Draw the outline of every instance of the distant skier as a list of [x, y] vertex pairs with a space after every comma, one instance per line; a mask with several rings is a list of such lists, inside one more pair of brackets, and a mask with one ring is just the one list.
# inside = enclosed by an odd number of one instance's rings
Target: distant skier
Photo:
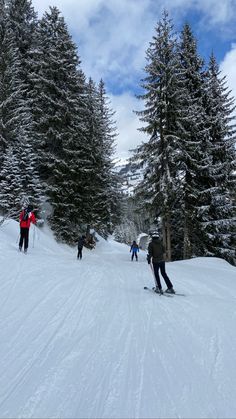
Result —
[[77, 259], [82, 259], [82, 250], [85, 242], [85, 238], [87, 238], [83, 235], [79, 237], [78, 244], [78, 250]]
[[149, 245], [148, 248], [148, 253], [147, 258], [148, 264], [151, 264], [153, 268], [154, 273], [156, 282], [156, 287], [155, 291], [162, 294], [163, 292], [159, 274], [159, 269], [160, 269], [162, 277], [163, 277], [167, 286], [167, 290], [165, 291], [166, 293], [175, 294], [175, 292], [172, 284], [169, 278], [166, 273], [165, 268], [165, 249], [161, 241], [160, 242], [159, 234], [157, 233], [153, 233], [152, 236], [152, 240]]
[[29, 230], [31, 222], [36, 225], [36, 220], [35, 216], [33, 212], [33, 207], [29, 205], [28, 207], [23, 209], [20, 214], [20, 235], [19, 248], [20, 252], [22, 249], [23, 243], [24, 245], [24, 253], [27, 253], [28, 246], [29, 240]]
[[137, 243], [135, 242], [137, 241], [133, 241], [132, 246], [131, 244], [130, 252], [132, 252], [131, 259], [133, 261], [135, 255], [136, 261], [138, 261], [138, 257], [137, 252], [139, 252], [139, 247]]

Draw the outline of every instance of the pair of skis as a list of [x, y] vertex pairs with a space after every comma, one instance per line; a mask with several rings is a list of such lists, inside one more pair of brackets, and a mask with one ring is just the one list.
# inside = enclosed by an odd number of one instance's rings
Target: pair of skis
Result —
[[179, 296], [185, 296], [185, 294], [180, 293], [176, 293], [176, 292], [173, 294], [172, 294], [165, 292], [161, 293], [157, 293], [155, 290], [155, 287], [151, 288], [150, 288], [146, 286], [143, 288], [146, 290], [148, 290], [160, 296], [170, 297]]
[[[146, 286], [143, 288], [146, 290], [148, 290], [155, 293], [156, 294], [160, 295], [158, 296], [162, 296], [162, 295], [166, 297], [174, 297], [175, 295], [180, 296], [185, 296], [185, 294], [177, 293], [176, 292], [172, 294], [173, 293], [162, 292], [164, 293], [158, 293], [155, 291], [155, 287], [151, 288], [150, 288]], [[156, 283], [156, 279], [154, 271], [153, 265], [154, 264], [150, 263], [150, 266], [154, 280], [155, 284]]]

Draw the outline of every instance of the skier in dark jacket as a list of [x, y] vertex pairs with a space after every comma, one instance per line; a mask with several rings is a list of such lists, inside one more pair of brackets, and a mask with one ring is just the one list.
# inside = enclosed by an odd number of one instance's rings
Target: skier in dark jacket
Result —
[[24, 245], [24, 253], [27, 253], [29, 237], [29, 230], [31, 222], [36, 225], [36, 220], [35, 216], [33, 212], [33, 207], [29, 205], [28, 207], [23, 209], [20, 214], [20, 236], [19, 247], [19, 251], [23, 250], [22, 249], [23, 243]]
[[165, 249], [161, 241], [160, 242], [159, 234], [157, 233], [153, 233], [152, 236], [152, 240], [149, 245], [148, 248], [148, 252], [147, 259], [148, 263], [152, 265], [153, 266], [154, 276], [155, 274], [156, 285], [155, 292], [159, 293], [163, 293], [162, 287], [159, 274], [159, 268], [161, 273], [161, 274], [164, 279], [167, 286], [167, 290], [164, 292], [174, 294], [175, 292], [173, 288], [173, 286], [169, 278], [166, 273], [165, 268]]
[[131, 244], [130, 252], [132, 252], [131, 259], [133, 261], [135, 255], [136, 261], [138, 261], [138, 257], [137, 252], [139, 252], [139, 247], [137, 243], [135, 242], [137, 241], [133, 241], [132, 246]]
[[85, 240], [85, 236], [83, 235], [79, 238], [78, 243], [78, 250], [77, 259], [82, 259], [82, 251], [84, 244]]

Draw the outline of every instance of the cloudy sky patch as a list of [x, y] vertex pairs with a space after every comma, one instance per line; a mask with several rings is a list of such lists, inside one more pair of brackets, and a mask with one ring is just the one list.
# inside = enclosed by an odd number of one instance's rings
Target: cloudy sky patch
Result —
[[186, 21], [190, 23], [199, 42], [199, 49], [206, 61], [213, 50], [218, 60], [221, 64], [221, 69], [227, 76], [229, 86], [236, 96], [236, 78], [235, 74], [236, 56], [236, 0], [108, 0], [31, 0], [40, 17], [51, 5], [57, 6], [64, 16], [74, 40], [78, 46], [78, 50], [82, 63], [82, 68], [87, 77], [91, 76], [97, 83], [102, 77], [115, 110], [119, 135], [117, 142], [117, 154], [123, 158], [129, 155], [128, 150], [141, 142], [143, 135], [138, 132], [139, 121], [133, 110], [141, 109], [142, 104], [134, 97], [140, 90], [140, 80], [144, 75], [143, 71], [145, 64], [145, 52], [154, 32], [154, 27], [159, 19], [164, 8], [168, 10], [175, 26], [178, 31]]

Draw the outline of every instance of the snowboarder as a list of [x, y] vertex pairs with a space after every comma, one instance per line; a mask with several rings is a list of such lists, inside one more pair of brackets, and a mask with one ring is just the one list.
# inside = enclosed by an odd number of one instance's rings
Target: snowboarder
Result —
[[20, 214], [20, 235], [19, 248], [20, 252], [22, 249], [23, 243], [24, 245], [24, 253], [27, 253], [29, 238], [29, 230], [31, 222], [36, 225], [36, 220], [35, 215], [34, 215], [32, 206], [29, 205], [28, 207], [23, 209]]
[[78, 244], [78, 250], [77, 259], [82, 259], [82, 250], [85, 242], [85, 238], [87, 238], [83, 235], [79, 237]]
[[161, 273], [161, 274], [164, 279], [167, 286], [167, 290], [165, 291], [166, 293], [175, 294], [175, 292], [172, 284], [169, 278], [166, 273], [165, 268], [165, 249], [161, 241], [160, 242], [159, 234], [154, 232], [153, 234], [152, 232], [152, 240], [149, 244], [148, 249], [147, 261], [153, 268], [154, 276], [155, 274], [156, 286], [155, 291], [162, 294], [163, 292], [159, 274], [159, 268]]
[[138, 257], [137, 252], [139, 252], [139, 247], [137, 243], [135, 242], [137, 241], [133, 241], [132, 246], [131, 244], [130, 252], [132, 252], [131, 259], [133, 261], [135, 255], [136, 261], [138, 261]]

